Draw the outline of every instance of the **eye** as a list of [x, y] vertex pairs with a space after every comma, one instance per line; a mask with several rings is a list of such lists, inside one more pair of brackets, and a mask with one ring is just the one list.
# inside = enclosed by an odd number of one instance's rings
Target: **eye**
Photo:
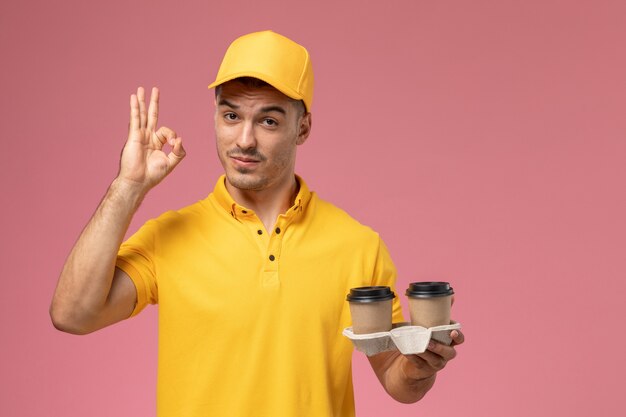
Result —
[[262, 120], [262, 124], [269, 127], [274, 127], [278, 125], [277, 121], [271, 118], [266, 118]]
[[232, 121], [237, 120], [237, 116], [235, 113], [231, 112], [228, 112], [224, 114], [224, 118], [228, 121]]

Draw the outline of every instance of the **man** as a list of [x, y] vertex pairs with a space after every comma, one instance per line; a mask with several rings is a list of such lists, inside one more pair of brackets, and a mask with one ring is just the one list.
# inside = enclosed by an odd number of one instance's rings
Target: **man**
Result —
[[[122, 154], [119, 173], [67, 259], [51, 305], [53, 325], [67, 333], [86, 334], [136, 314], [148, 304], [159, 302], [159, 337], [158, 412], [159, 416], [354, 416], [351, 370], [352, 345], [340, 333], [351, 321], [345, 296], [352, 287], [375, 285], [395, 286], [395, 268], [380, 237], [310, 191], [303, 179], [295, 175], [296, 149], [310, 136], [313, 77], [310, 56], [301, 45], [268, 30], [246, 35], [232, 42], [211, 88], [216, 87], [215, 129], [218, 155], [225, 172], [208, 198], [177, 211], [170, 211], [147, 223], [123, 245], [122, 240], [131, 219], [145, 195], [174, 169], [185, 155], [181, 137], [167, 127], [157, 128], [159, 91], [153, 88], [147, 112], [143, 88], [131, 96], [129, 136]], [[369, 358], [376, 375], [388, 393], [400, 402], [416, 402], [432, 387], [436, 375], [456, 353], [454, 347], [433, 343], [423, 355], [404, 356], [397, 352], [385, 352]], [[403, 321], [398, 298], [394, 299], [394, 322]], [[463, 343], [463, 334], [453, 331], [454, 344]], [[172, 147], [168, 154], [162, 150], [166, 143]]]

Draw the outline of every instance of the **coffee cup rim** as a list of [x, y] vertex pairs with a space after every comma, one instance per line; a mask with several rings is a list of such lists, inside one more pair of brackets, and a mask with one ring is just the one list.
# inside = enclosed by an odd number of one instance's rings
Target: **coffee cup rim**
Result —
[[396, 297], [394, 293], [388, 286], [367, 286], [365, 287], [359, 287], [351, 288], [349, 293], [346, 298], [347, 302], [358, 303], [369, 303], [390, 300]]
[[416, 282], [410, 283], [405, 293], [406, 296], [410, 298], [428, 298], [443, 297], [453, 295], [454, 291], [448, 282], [430, 281], [432, 282]]

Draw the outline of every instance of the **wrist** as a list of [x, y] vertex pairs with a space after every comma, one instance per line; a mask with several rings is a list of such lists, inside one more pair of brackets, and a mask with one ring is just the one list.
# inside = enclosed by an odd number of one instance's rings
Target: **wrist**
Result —
[[114, 198], [118, 197], [128, 202], [132, 203], [133, 206], [139, 206], [139, 205], [149, 190], [145, 185], [134, 181], [125, 179], [120, 177], [116, 177], [111, 184], [109, 188], [109, 194]]

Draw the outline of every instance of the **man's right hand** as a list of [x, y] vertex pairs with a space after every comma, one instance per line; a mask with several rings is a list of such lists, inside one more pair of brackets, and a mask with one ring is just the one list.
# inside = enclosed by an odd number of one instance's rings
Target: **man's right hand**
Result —
[[[135, 212], [145, 194], [162, 180], [185, 156], [181, 138], [171, 129], [162, 127], [157, 130], [159, 92], [157, 88], [153, 88], [149, 109], [146, 113], [144, 90], [140, 87], [130, 100], [130, 121], [128, 139], [123, 150], [118, 177], [112, 183], [97, 209], [72, 249], [63, 267], [50, 308], [50, 313], [54, 326], [60, 330], [76, 334], [86, 334], [129, 317], [137, 300], [136, 289], [130, 277], [116, 266], [116, 258], [122, 241]], [[173, 149], [167, 154], [162, 150], [167, 142]]]
[[[159, 90], [155, 86], [152, 90], [149, 108], [146, 113], [144, 89], [139, 87], [136, 95], [132, 94], [130, 98], [130, 118], [128, 138], [123, 150], [121, 158], [118, 179], [138, 187], [145, 193], [162, 181], [186, 155], [185, 151], [182, 145], [182, 140], [173, 130], [163, 126], [157, 129], [159, 106]], [[173, 148], [167, 155], [163, 150], [166, 142]]]

